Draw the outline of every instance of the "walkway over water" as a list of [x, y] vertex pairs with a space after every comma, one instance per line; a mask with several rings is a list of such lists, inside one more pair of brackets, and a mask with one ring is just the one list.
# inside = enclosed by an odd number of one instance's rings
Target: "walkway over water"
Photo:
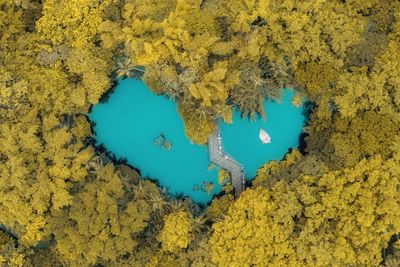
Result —
[[213, 163], [230, 172], [231, 176], [231, 182], [234, 189], [235, 196], [238, 197], [243, 190], [244, 190], [245, 184], [244, 170], [241, 164], [236, 161], [230, 157], [224, 154], [222, 147], [221, 135], [220, 134], [218, 124], [216, 123], [214, 132], [209, 136], [208, 141], [209, 160]]
[[[243, 181], [254, 178], [258, 168], [270, 160], [281, 160], [289, 148], [298, 146], [298, 140], [304, 123], [303, 108], [296, 108], [291, 105], [291, 99], [294, 93], [290, 88], [285, 91], [281, 102], [272, 102], [265, 99], [264, 106], [268, 118], [266, 122], [258, 118], [252, 121], [242, 117], [240, 111], [235, 108], [232, 112], [232, 124], [226, 124], [222, 120], [217, 122], [219, 127], [209, 141], [210, 147], [192, 144], [185, 134], [183, 122], [177, 111], [177, 103], [162, 96], [155, 95], [146, 85], [143, 81], [132, 79], [120, 79], [114, 91], [106, 102], [95, 105], [89, 115], [90, 120], [95, 123], [94, 130], [97, 145], [101, 144], [118, 159], [125, 158], [130, 165], [140, 169], [142, 177], [150, 177], [158, 180], [161, 186], [167, 188], [170, 195], [188, 195], [195, 202], [205, 204], [221, 191], [221, 186], [218, 182], [218, 168], [209, 169], [210, 160], [227, 170], [231, 174], [232, 184], [237, 196], [244, 190]], [[273, 143], [264, 146], [260, 141], [259, 135], [260, 128], [267, 129]], [[171, 146], [167, 147], [154, 144], [155, 138], [163, 136]], [[213, 184], [214, 188], [210, 193], [203, 191], [203, 185]], [[226, 160], [224, 154], [228, 155], [230, 160]], [[222, 136], [223, 140], [218, 140], [218, 135]]]

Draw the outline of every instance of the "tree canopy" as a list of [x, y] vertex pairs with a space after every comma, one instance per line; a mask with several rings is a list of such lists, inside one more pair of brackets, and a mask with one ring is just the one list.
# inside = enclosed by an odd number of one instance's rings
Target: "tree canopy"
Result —
[[[376, 266], [398, 266], [400, 261], [400, 64], [400, 2], [387, 0], [319, 0], [307, 1], [285, 0], [104, 0], [0, 0], [0, 264], [6, 266]], [[216, 119], [231, 122], [233, 108], [237, 106], [245, 117], [269, 117], [264, 112], [263, 99], [279, 100], [283, 87], [293, 88], [295, 92], [294, 105], [304, 96], [309, 102], [304, 149], [290, 151], [283, 160], [269, 162], [261, 166], [251, 186], [236, 200], [231, 193], [229, 183], [224, 185], [224, 191], [203, 209], [187, 199], [174, 199], [128, 166], [119, 164], [93, 146], [91, 128], [86, 114], [111, 88], [118, 78], [141, 77], [154, 93], [166, 96], [177, 102], [187, 136], [196, 143], [205, 143]]]

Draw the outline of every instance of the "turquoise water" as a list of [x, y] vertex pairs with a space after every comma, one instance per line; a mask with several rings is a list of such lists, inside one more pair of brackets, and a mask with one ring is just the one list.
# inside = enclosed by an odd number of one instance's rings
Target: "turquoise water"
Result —
[[[255, 176], [258, 168], [266, 162], [273, 160], [280, 160], [290, 147], [297, 147], [299, 144], [299, 139], [305, 119], [302, 113], [302, 108], [298, 108], [291, 105], [291, 99], [294, 91], [286, 89], [282, 99], [280, 103], [266, 101], [265, 106], [266, 120], [259, 119], [254, 121], [246, 119], [242, 119], [238, 110], [234, 110], [233, 120], [233, 124], [228, 124], [220, 123], [220, 128], [222, 139], [222, 143], [225, 153], [231, 156], [243, 165], [245, 169], [245, 176], [251, 178]], [[271, 138], [271, 143], [262, 145], [259, 136], [260, 127], [267, 131]]]
[[[161, 186], [166, 187], [170, 193], [187, 195], [197, 202], [205, 203], [211, 199], [213, 194], [220, 192], [220, 187], [217, 182], [217, 168], [209, 170], [208, 152], [207, 147], [193, 144], [187, 139], [184, 133], [182, 121], [178, 114], [176, 103], [162, 96], [155, 96], [142, 81], [131, 79], [121, 80], [106, 103], [100, 103], [94, 106], [89, 115], [90, 120], [95, 121], [96, 142], [102, 144], [118, 158], [126, 158], [129, 164], [141, 170], [142, 176], [158, 180]], [[266, 102], [266, 109], [267, 119], [264, 123], [261, 119], [250, 123], [247, 119], [241, 119], [238, 111], [234, 111], [233, 124], [228, 125], [221, 123], [221, 131], [225, 151], [244, 165], [247, 177], [252, 178], [262, 163], [272, 159], [281, 159], [290, 147], [297, 147], [304, 120], [302, 113], [302, 108], [296, 108], [290, 105], [290, 101], [292, 94], [291, 90], [286, 90], [282, 103]], [[265, 128], [271, 137], [271, 144], [262, 145], [258, 137], [259, 127]], [[171, 145], [170, 149], [155, 144], [154, 142], [162, 134]], [[201, 189], [203, 182], [213, 183], [215, 188], [209, 193], [194, 188]]]

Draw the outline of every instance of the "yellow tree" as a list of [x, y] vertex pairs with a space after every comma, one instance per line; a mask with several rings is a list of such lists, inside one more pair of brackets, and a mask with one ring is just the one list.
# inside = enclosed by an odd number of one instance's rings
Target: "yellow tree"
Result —
[[192, 226], [191, 221], [189, 215], [186, 211], [181, 210], [167, 215], [164, 218], [164, 226], [158, 236], [158, 239], [161, 243], [163, 251], [176, 253], [183, 249], [187, 248], [193, 239]]
[[130, 252], [137, 245], [137, 241], [133, 237], [133, 235], [143, 230], [147, 225], [150, 207], [146, 202], [138, 200], [136, 201], [125, 201], [128, 193], [124, 187], [118, 173], [111, 164], [98, 168], [94, 177], [88, 179], [87, 182], [82, 184], [82, 188], [73, 196], [73, 201], [70, 208], [59, 211], [52, 209], [51, 227], [50, 231], [54, 234], [57, 241], [56, 248], [62, 256], [64, 262], [73, 266], [91, 265], [100, 262], [116, 261], [118, 257]]
[[353, 167], [337, 171], [328, 172], [320, 176], [301, 175], [291, 183], [281, 181], [268, 188], [260, 187], [246, 190], [232, 206], [223, 220], [212, 225], [214, 231], [210, 240], [212, 261], [219, 266], [253, 266], [315, 266], [378, 265], [381, 260], [381, 250], [387, 246], [391, 236], [400, 230], [400, 224], [397, 218], [400, 214], [399, 203], [400, 199], [397, 190], [400, 180], [399, 163], [392, 159], [384, 161], [379, 155], [366, 160], [362, 160]]

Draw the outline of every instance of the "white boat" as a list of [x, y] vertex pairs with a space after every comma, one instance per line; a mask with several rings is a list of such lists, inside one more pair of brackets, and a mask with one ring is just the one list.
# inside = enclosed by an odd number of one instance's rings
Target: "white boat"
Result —
[[271, 138], [270, 136], [264, 129], [260, 128], [259, 135], [259, 137], [261, 141], [263, 144], [267, 144], [271, 143]]

